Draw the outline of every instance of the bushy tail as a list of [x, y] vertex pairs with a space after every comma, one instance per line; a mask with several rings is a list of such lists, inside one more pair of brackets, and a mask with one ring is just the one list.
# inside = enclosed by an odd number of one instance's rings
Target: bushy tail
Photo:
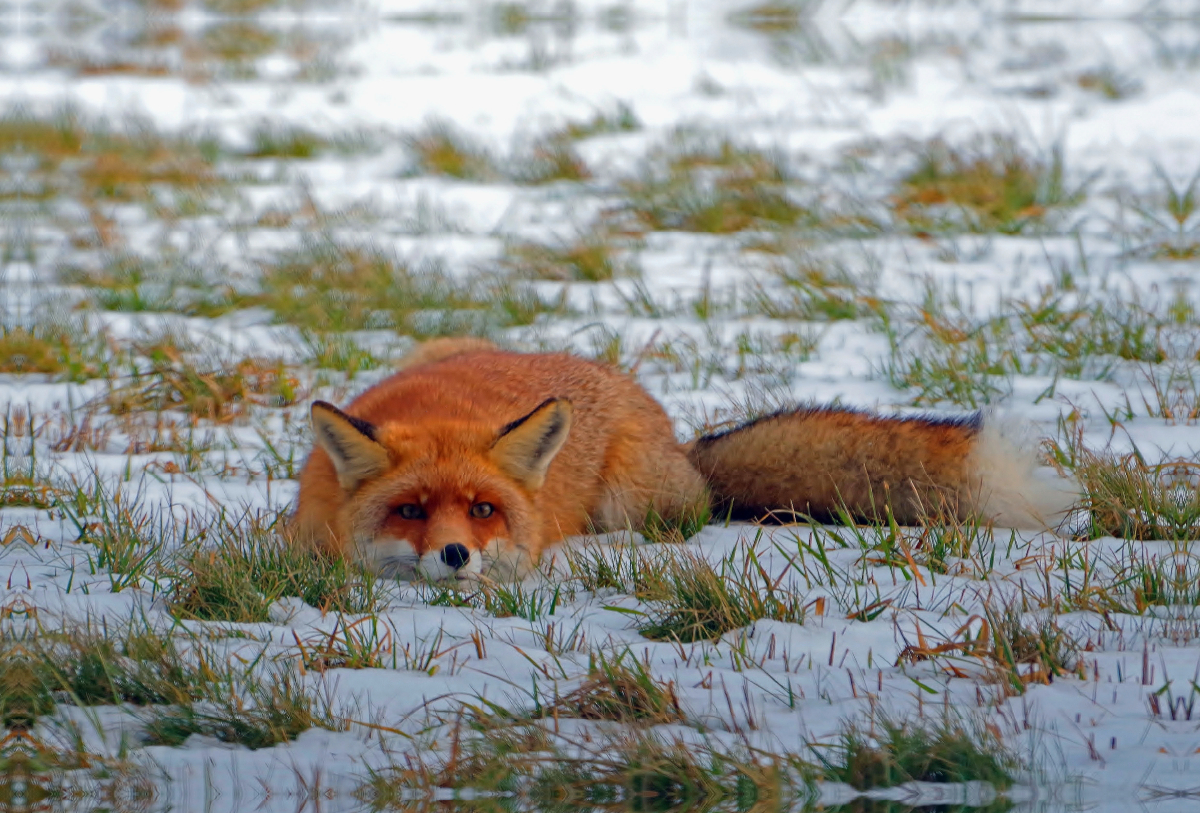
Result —
[[990, 417], [982, 425], [968, 461], [968, 468], [979, 480], [978, 490], [974, 498], [975, 510], [998, 526], [1028, 529], [1048, 528], [1058, 530], [1081, 500], [1081, 489], [1075, 480], [1059, 476], [1051, 468], [1038, 466], [1032, 443], [1025, 426]]
[[825, 407], [806, 407], [770, 415], [723, 433], [702, 437], [688, 446], [689, 458], [708, 481], [718, 510], [737, 518], [785, 517], [799, 513], [821, 520], [837, 519], [845, 513], [860, 519], [879, 519], [889, 511], [900, 524], [920, 524], [943, 517], [979, 516], [1001, 526], [1023, 528], [1058, 528], [1077, 500], [1078, 488], [1073, 482], [1038, 472], [1033, 447], [1010, 425], [977, 414], [966, 418], [889, 417], [848, 409]]

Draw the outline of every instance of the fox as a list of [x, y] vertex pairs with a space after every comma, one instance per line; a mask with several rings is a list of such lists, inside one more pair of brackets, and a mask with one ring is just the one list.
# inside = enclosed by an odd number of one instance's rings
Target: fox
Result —
[[432, 579], [517, 578], [531, 570], [546, 544], [588, 532], [639, 528], [650, 515], [676, 519], [700, 515], [709, 500], [706, 485], [675, 437], [672, 421], [661, 407], [635, 380], [614, 368], [564, 353], [524, 354], [503, 351], [481, 341], [444, 339], [422, 345], [389, 377], [363, 392], [342, 410], [319, 400], [310, 407], [315, 446], [300, 473], [296, 523], [299, 538], [326, 552], [349, 557], [388, 576]]
[[481, 339], [439, 339], [420, 345], [390, 376], [366, 390], [342, 409], [321, 400], [310, 405], [314, 447], [300, 472], [294, 538], [327, 554], [349, 558], [390, 578], [436, 580], [516, 579], [532, 571], [545, 547], [580, 534], [643, 529], [649, 520], [680, 523], [714, 515], [762, 521], [877, 519], [886, 513], [903, 525], [923, 524], [933, 517], [977, 517], [1010, 527], [1049, 528], [1069, 512], [1075, 497], [1071, 484], [1036, 482], [1034, 457], [995, 423], [976, 414], [967, 418], [893, 417], [833, 406], [797, 406], [682, 444], [664, 407], [630, 376], [614, 367], [566, 353], [522, 353], [503, 350]]

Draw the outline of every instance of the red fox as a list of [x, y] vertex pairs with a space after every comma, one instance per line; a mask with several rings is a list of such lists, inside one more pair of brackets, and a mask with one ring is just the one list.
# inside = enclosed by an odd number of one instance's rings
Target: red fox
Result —
[[523, 354], [503, 351], [482, 340], [447, 339], [427, 343], [402, 362], [399, 371], [360, 395], [342, 411], [320, 400], [311, 407], [316, 445], [301, 473], [296, 522], [299, 537], [331, 553], [350, 556], [387, 575], [405, 578], [513, 578], [531, 570], [543, 547], [571, 535], [641, 527], [652, 516], [672, 523], [705, 516], [711, 505], [736, 517], [801, 514], [821, 519], [845, 514], [863, 519], [884, 516], [885, 505], [900, 524], [917, 524], [931, 516], [975, 514], [1013, 527], [1044, 527], [1060, 519], [1074, 499], [1070, 488], [1033, 489], [1031, 456], [979, 419], [892, 418], [832, 407], [789, 410], [681, 446], [664, 409], [632, 378], [612, 368], [568, 354]]

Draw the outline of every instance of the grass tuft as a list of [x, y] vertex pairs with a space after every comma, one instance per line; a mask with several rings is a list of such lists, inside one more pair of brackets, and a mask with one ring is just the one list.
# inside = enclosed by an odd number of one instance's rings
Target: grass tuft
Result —
[[578, 141], [602, 135], [640, 131], [643, 125], [629, 104], [622, 102], [609, 111], [597, 111], [590, 119], [570, 123], [550, 136]]
[[406, 138], [407, 146], [416, 159], [419, 170], [424, 173], [475, 181], [487, 181], [497, 179], [500, 174], [491, 155], [484, 149], [448, 123], [443, 121], [431, 121], [422, 129]]
[[569, 141], [565, 139], [549, 137], [541, 139], [534, 144], [528, 155], [523, 157], [512, 171], [512, 175], [520, 182], [530, 184], [546, 184], [561, 181], [576, 182], [591, 179], [593, 174]]
[[682, 131], [676, 134], [671, 142], [652, 151], [647, 157], [637, 178], [626, 180], [623, 185], [628, 199], [626, 210], [638, 227], [655, 231], [682, 231], [721, 234], [795, 226], [814, 221], [814, 214], [794, 200], [790, 187], [792, 182], [781, 156], [750, 147], [741, 146], [728, 139], [714, 139]]
[[1188, 261], [1200, 257], [1200, 217], [1200, 172], [1196, 172], [1188, 179], [1177, 180], [1164, 167], [1155, 165], [1155, 173], [1158, 188], [1147, 194], [1120, 194], [1118, 198], [1122, 206], [1134, 216], [1134, 223], [1129, 226], [1120, 225], [1121, 231], [1130, 233], [1134, 241], [1129, 252], [1159, 260]]
[[252, 301], [273, 311], [277, 319], [318, 335], [357, 330], [390, 330], [421, 338], [444, 335], [487, 333], [490, 328], [529, 324], [543, 314], [562, 310], [562, 306], [545, 302], [532, 291], [510, 280], [481, 274], [461, 282], [434, 262], [415, 267], [388, 253], [376, 249], [342, 246], [329, 239], [311, 239], [298, 250], [279, 254], [262, 267], [262, 293]]
[[812, 321], [830, 321], [865, 318], [880, 313], [885, 306], [872, 292], [873, 284], [868, 280], [859, 279], [847, 269], [836, 264], [825, 263], [814, 257], [803, 256], [773, 263], [770, 270], [776, 285], [759, 284], [752, 293], [751, 309], [773, 319]]
[[565, 695], [555, 697], [552, 705], [541, 709], [541, 717], [566, 717], [590, 720], [607, 720], [627, 724], [661, 724], [686, 722], [672, 682], [664, 683], [654, 678], [645, 666], [628, 649], [611, 659], [602, 652], [590, 655], [588, 676], [578, 688]]
[[0, 373], [25, 374], [37, 373], [46, 374], [76, 383], [91, 379], [107, 377], [113, 354], [103, 333], [88, 330], [87, 326], [76, 327], [47, 320], [40, 320], [30, 327], [0, 325]]
[[162, 262], [124, 253], [119, 253], [109, 258], [101, 268], [65, 267], [58, 270], [59, 279], [66, 284], [83, 286], [89, 299], [104, 310], [135, 313], [152, 312], [177, 312], [192, 316], [216, 317], [242, 306], [243, 295], [231, 285], [212, 274], [168, 258]]
[[626, 257], [632, 245], [630, 240], [621, 238], [602, 228], [579, 233], [574, 238], [550, 244], [527, 242], [509, 243], [506, 248], [502, 263], [519, 277], [561, 281], [601, 282], [620, 277], [635, 277], [640, 273], [635, 263]]
[[458, 584], [443, 582], [425, 586], [423, 597], [430, 606], [473, 608], [480, 609], [497, 618], [515, 617], [530, 621], [536, 621], [544, 617], [554, 615], [563, 597], [560, 584], [529, 587], [522, 582], [507, 583], [481, 579], [467, 590]]
[[1159, 540], [1180, 541], [1200, 539], [1200, 491], [1196, 486], [1197, 474], [1195, 462], [1188, 460], [1170, 460], [1151, 465], [1136, 449], [1128, 454], [1117, 456], [1100, 456], [1082, 449], [1078, 453], [1074, 473], [1085, 489], [1085, 508], [1091, 521], [1085, 534], [1090, 538], [1113, 536], [1137, 540]]
[[230, 366], [212, 367], [196, 365], [179, 352], [164, 353], [161, 347], [151, 353], [149, 370], [134, 369], [128, 381], [111, 389], [105, 400], [114, 416], [146, 411], [178, 410], [196, 418], [225, 422], [245, 413], [250, 405], [282, 407], [294, 403], [298, 398], [299, 382], [285, 367], [282, 361], [245, 358]]
[[222, 515], [210, 524], [213, 543], [196, 542], [186, 546], [174, 568], [172, 589], [168, 599], [171, 612], [178, 618], [246, 623], [270, 621], [269, 606], [281, 597], [295, 596], [323, 612], [358, 614], [375, 612], [381, 600], [380, 584], [370, 572], [359, 569], [340, 558], [333, 558], [307, 550], [290, 539], [280, 526], [287, 520], [283, 515], [248, 517], [236, 522]]
[[1082, 72], [1075, 77], [1075, 83], [1083, 90], [1098, 94], [1108, 100], [1117, 101], [1130, 98], [1138, 94], [1142, 89], [1142, 83], [1134, 76], [1122, 72], [1110, 65], [1104, 65], [1097, 68]]
[[804, 596], [790, 590], [780, 579], [771, 579], [758, 560], [758, 551], [752, 543], [744, 543], [725, 556], [716, 568], [694, 549], [675, 545], [651, 548], [648, 553], [630, 545], [611, 548], [585, 545], [565, 553], [572, 576], [583, 588], [591, 591], [614, 590], [634, 596], [647, 606], [635, 614], [641, 619], [638, 629], [647, 639], [691, 642], [710, 640], [764, 618], [802, 624], [806, 614]]
[[957, 783], [975, 781], [986, 782], [999, 789], [1006, 789], [1013, 784], [1016, 761], [1003, 747], [997, 738], [985, 729], [969, 730], [959, 723], [947, 719], [935, 727], [924, 722], [900, 721], [882, 717], [874, 721], [869, 733], [851, 725], [843, 731], [837, 749], [841, 760], [837, 763], [830, 761], [817, 748], [812, 749], [824, 767], [823, 773], [826, 780], [843, 782], [861, 790], [891, 787], [909, 782]]
[[936, 138], [921, 147], [916, 168], [903, 178], [891, 201], [895, 215], [917, 233], [935, 233], [960, 230], [1009, 234], [1044, 231], [1053, 225], [1053, 217], [1079, 204], [1084, 198], [1083, 188], [1069, 191], [1061, 149], [1056, 148], [1045, 158], [1029, 156], [1009, 137], [998, 136], [967, 148], [955, 148]]
[[807, 0], [768, 0], [751, 7], [742, 9], [729, 15], [728, 20], [735, 25], [753, 30], [764, 34], [773, 35], [790, 33], [801, 28], [813, 9], [820, 4]]
[[5, 187], [0, 199], [14, 196], [23, 200], [48, 200], [67, 195], [91, 206], [98, 202], [121, 203], [154, 203], [157, 188], [165, 187], [208, 196], [221, 192], [225, 184], [201, 149], [198, 142], [161, 135], [145, 122], [134, 122], [120, 130], [71, 109], [64, 109], [52, 118], [39, 118], [20, 112], [0, 118], [0, 154], [21, 153], [34, 161], [22, 185]]
[[636, 731], [570, 740], [552, 733], [541, 723], [516, 722], [512, 714], [487, 702], [488, 712], [477, 710], [459, 716], [448, 730], [449, 750], [419, 749], [407, 761], [375, 774], [364, 794], [380, 808], [406, 806], [415, 793], [426, 797], [437, 791], [468, 789], [477, 800], [502, 796], [516, 808], [562, 813], [580, 809], [651, 811], [784, 809], [809, 791], [805, 785], [796, 794], [795, 781], [780, 760], [762, 754], [757, 757], [740, 756], [720, 747], [686, 745], [679, 741], [665, 741], [647, 732]]
[[240, 745], [255, 750], [290, 741], [309, 729], [320, 728], [336, 731], [347, 730], [348, 724], [334, 715], [327, 703], [304, 691], [296, 677], [289, 672], [279, 671], [261, 682], [251, 682], [244, 691], [233, 693], [216, 701], [194, 703], [171, 709], [153, 712], [146, 718], [144, 738], [147, 745], [180, 746], [193, 734], [211, 737], [225, 743]]

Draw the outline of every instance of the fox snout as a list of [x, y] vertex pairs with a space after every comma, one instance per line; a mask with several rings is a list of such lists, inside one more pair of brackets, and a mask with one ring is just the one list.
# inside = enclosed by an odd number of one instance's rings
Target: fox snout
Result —
[[483, 570], [482, 556], [479, 551], [471, 551], [466, 545], [459, 542], [452, 542], [437, 549], [426, 552], [419, 560], [418, 569], [423, 576], [432, 580], [465, 579], [477, 577]]

